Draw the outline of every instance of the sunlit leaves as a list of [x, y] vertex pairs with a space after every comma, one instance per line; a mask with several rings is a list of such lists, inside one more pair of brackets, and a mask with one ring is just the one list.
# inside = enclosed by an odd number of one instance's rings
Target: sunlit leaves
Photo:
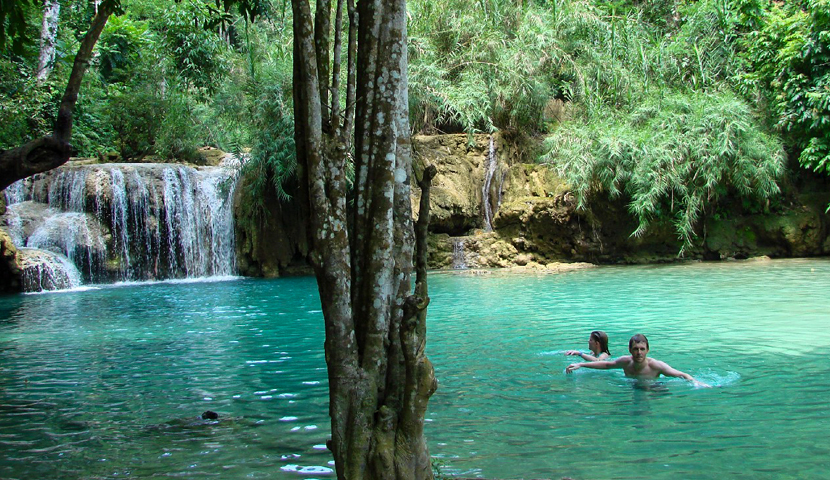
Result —
[[625, 196], [630, 199], [629, 210], [640, 222], [634, 236], [643, 235], [655, 218], [672, 218], [679, 237], [686, 248], [692, 245], [698, 220], [707, 208], [716, 205], [719, 198], [730, 192], [741, 197], [763, 199], [779, 194], [777, 182], [784, 170], [784, 154], [780, 142], [760, 131], [753, 121], [748, 107], [743, 101], [728, 93], [685, 96], [674, 94], [653, 98], [629, 115], [603, 119], [595, 118], [589, 123], [560, 129], [547, 141], [552, 151], [544, 158], [563, 175], [573, 187], [580, 206], [586, 206], [590, 197], [601, 191], [615, 197]]

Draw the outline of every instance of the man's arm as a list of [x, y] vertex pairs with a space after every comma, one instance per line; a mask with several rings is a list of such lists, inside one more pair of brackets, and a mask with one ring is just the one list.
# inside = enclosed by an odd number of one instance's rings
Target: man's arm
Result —
[[576, 363], [569, 365], [566, 369], [566, 373], [570, 373], [575, 370], [583, 367], [587, 368], [596, 369], [609, 369], [622, 368], [624, 361], [622, 357], [612, 361], [598, 361], [582, 363]]
[[688, 374], [684, 372], [678, 370], [661, 361], [657, 361], [655, 366], [657, 371], [666, 376], [680, 378], [693, 382], [696, 386], [700, 386], [710, 388], [711, 386], [705, 383], [698, 381]]

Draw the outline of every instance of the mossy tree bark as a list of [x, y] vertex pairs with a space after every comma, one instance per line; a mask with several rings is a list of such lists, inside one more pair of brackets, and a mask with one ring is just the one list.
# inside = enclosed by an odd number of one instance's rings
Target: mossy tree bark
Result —
[[[419, 230], [417, 275], [415, 293], [410, 293], [415, 241], [410, 201], [411, 151], [408, 116], [405, 0], [361, 0], [357, 7], [349, 0], [347, 7], [349, 18], [346, 105], [340, 109], [339, 90], [343, 0], [336, 1], [334, 35], [330, 38], [331, 0], [317, 0], [317, 14], [313, 17], [307, 0], [293, 0], [295, 45], [294, 68], [295, 132], [300, 175], [305, 186], [301, 199], [308, 209], [311, 258], [316, 274], [325, 323], [332, 437], [328, 445], [334, 456], [338, 479], [432, 479], [431, 463], [422, 431], [427, 404], [437, 385], [430, 362], [424, 354], [426, 307], [429, 301], [426, 278], [425, 226]], [[347, 167], [354, 137], [354, 208], [347, 212]], [[428, 188], [433, 170], [427, 170], [421, 182], [426, 203], [422, 202], [418, 224], [428, 223]]]
[[73, 114], [81, 84], [92, 57], [93, 49], [109, 18], [117, 6], [116, 2], [108, 1], [101, 4], [92, 20], [88, 31], [83, 38], [75, 59], [68, 83], [59, 108], [52, 136], [35, 139], [18, 148], [0, 151], [0, 192], [15, 181], [59, 167], [69, 160], [72, 150], [69, 142], [71, 137]]

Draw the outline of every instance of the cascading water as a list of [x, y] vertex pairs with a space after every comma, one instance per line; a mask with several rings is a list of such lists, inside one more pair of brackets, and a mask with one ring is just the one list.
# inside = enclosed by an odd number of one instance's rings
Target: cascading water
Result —
[[[492, 183], [497, 167], [497, 159], [493, 136], [491, 136], [489, 142], [489, 150], [486, 160], [484, 181], [482, 189], [482, 202], [484, 222], [484, 230], [490, 233], [493, 229], [493, 219], [495, 214], [494, 209], [491, 203], [490, 194]], [[498, 197], [500, 203], [500, 193]]]
[[238, 169], [223, 167], [206, 167], [196, 168], [166, 164], [109, 164], [86, 166], [66, 166], [13, 184], [6, 190], [7, 212], [2, 219], [16, 245], [58, 253], [68, 258], [81, 273], [84, 283], [96, 283], [234, 275], [236, 271], [232, 200]]
[[27, 248], [23, 248], [19, 250], [20, 261], [23, 272], [23, 282], [24, 290], [29, 291], [58, 290], [76, 288], [81, 285], [81, 274], [75, 266], [67, 257], [50, 251]]
[[452, 263], [452, 269], [467, 269], [468, 267], [466, 262], [465, 245], [465, 238], [453, 238], [452, 241], [453, 246]]

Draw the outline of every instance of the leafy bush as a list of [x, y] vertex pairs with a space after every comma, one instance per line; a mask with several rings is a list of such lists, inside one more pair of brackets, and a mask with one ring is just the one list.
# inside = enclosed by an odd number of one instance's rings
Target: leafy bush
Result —
[[745, 49], [745, 57], [752, 68], [738, 78], [745, 92], [758, 94], [766, 98], [770, 109], [777, 120], [777, 126], [800, 151], [799, 160], [804, 166], [819, 172], [830, 173], [830, 34], [830, 0], [805, 0], [803, 9], [798, 3], [774, 4], [767, 10], [755, 9], [745, 16], [744, 23], [750, 28], [757, 25], [757, 30], [750, 30], [742, 44]]
[[194, 98], [175, 88], [171, 88], [167, 93], [163, 101], [163, 114], [158, 120], [160, 125], [155, 144], [155, 152], [164, 159], [195, 163], [199, 163], [200, 155], [198, 148], [204, 144], [200, 133], [201, 127], [192, 113], [195, 109], [195, 103]]
[[287, 181], [295, 175], [297, 165], [294, 138], [294, 125], [293, 112], [290, 100], [292, 95], [291, 84], [292, 78], [289, 63], [285, 62], [272, 65], [272, 69], [264, 75], [265, 79], [258, 89], [259, 94], [254, 102], [253, 117], [253, 130], [255, 134], [250, 160], [245, 164], [243, 173], [256, 172], [248, 176], [253, 179], [250, 193], [256, 204], [260, 206], [269, 181], [281, 198], [286, 199], [288, 195], [283, 187]]
[[37, 83], [34, 70], [24, 63], [4, 56], [0, 56], [0, 124], [0, 149], [15, 148], [35, 138], [51, 133], [52, 127], [52, 119], [57, 109], [57, 99], [60, 91], [56, 85], [50, 82], [43, 85]]
[[212, 93], [227, 71], [228, 64], [225, 55], [228, 47], [215, 32], [204, 28], [211, 21], [206, 10], [193, 3], [177, 3], [169, 6], [150, 24], [159, 35], [166, 51], [165, 57], [170, 61], [170, 71], [192, 86]]
[[112, 86], [107, 110], [108, 122], [114, 132], [116, 147], [124, 160], [131, 159], [140, 159], [149, 154], [153, 153], [162, 124], [158, 118], [165, 118], [167, 105], [156, 86], [148, 82], [132, 85], [128, 88], [121, 86]]
[[696, 235], [694, 229], [701, 215], [727, 193], [750, 199], [767, 199], [780, 193], [777, 181], [784, 171], [784, 154], [779, 141], [759, 130], [753, 122], [750, 110], [743, 101], [728, 93], [712, 93], [687, 96], [676, 94], [654, 97], [628, 115], [620, 114], [614, 118], [598, 119], [560, 129], [547, 140], [551, 151], [542, 159], [553, 165], [574, 189], [580, 207], [586, 207], [590, 195], [605, 191], [612, 197], [630, 198], [629, 211], [640, 221], [634, 236], [643, 235], [653, 219], [672, 217], [678, 235], [684, 242], [683, 251], [691, 245]]
[[150, 46], [151, 39], [145, 22], [135, 22], [124, 16], [113, 16], [108, 22], [100, 38], [96, 47], [98, 51], [98, 70], [103, 80], [109, 83], [125, 83], [132, 77], [133, 71], [139, 63], [141, 52]]

